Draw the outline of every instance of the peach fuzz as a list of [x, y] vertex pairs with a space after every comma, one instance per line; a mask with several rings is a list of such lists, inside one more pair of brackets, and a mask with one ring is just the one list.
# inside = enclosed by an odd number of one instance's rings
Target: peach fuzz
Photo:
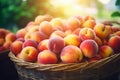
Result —
[[63, 63], [72, 63], [81, 62], [83, 58], [83, 55], [81, 50], [79, 50], [81, 49], [76, 46], [72, 45], [67, 45], [69, 46], [65, 46], [62, 50], [60, 55], [60, 59], [61, 59]]
[[56, 64], [58, 62], [58, 58], [57, 58], [56, 54], [48, 50], [44, 50], [42, 51], [38, 54], [37, 61], [38, 63], [43, 64]]
[[24, 41], [26, 42], [23, 42], [22, 48], [24, 48], [28, 46], [31, 46], [37, 48], [37, 44], [38, 46], [37, 42], [31, 39], [27, 40]]
[[49, 36], [50, 36], [50, 35], [54, 30], [54, 29], [50, 23], [51, 22], [45, 21], [44, 21], [40, 23], [39, 27], [39, 31], [40, 31]]
[[19, 57], [25, 61], [31, 62], [35, 62], [37, 60], [38, 52], [36, 48], [31, 46], [26, 46], [28, 47], [24, 47], [21, 52], [20, 55], [22, 57]]
[[96, 42], [93, 40], [87, 39], [89, 40], [84, 40], [80, 45], [80, 49], [81, 49], [84, 56], [88, 58], [91, 58], [96, 56], [99, 50], [99, 48]]
[[23, 28], [23, 29], [18, 30], [16, 33], [16, 37], [19, 38], [24, 38], [24, 37], [27, 33], [26, 29]]
[[104, 45], [100, 47], [99, 53], [101, 56], [101, 57], [105, 58], [110, 56], [114, 54], [114, 52], [112, 48], [108, 45]]
[[79, 21], [77, 18], [72, 17], [70, 18], [66, 21], [66, 26], [68, 31], [69, 30], [73, 31], [81, 26], [81, 25]]
[[79, 33], [79, 36], [82, 41], [89, 39], [93, 39], [94, 40], [96, 36], [96, 35], [93, 29], [89, 28], [82, 28]]
[[38, 15], [37, 17], [36, 15], [35, 21], [34, 19], [35, 24], [39, 25], [41, 22], [46, 21], [51, 21], [49, 20], [53, 19], [53, 17], [49, 15]]
[[106, 26], [103, 24], [96, 24], [94, 28], [94, 33], [95, 31], [96, 35], [102, 39], [106, 38], [109, 34], [111, 30], [110, 26]]
[[95, 20], [88, 20], [84, 22], [82, 26], [82, 27], [86, 28], [84, 27], [89, 28], [93, 29], [96, 24]]
[[11, 32], [7, 34], [5, 38], [5, 41], [11, 41], [12, 42], [16, 40], [17, 39], [15, 34]]
[[108, 41], [108, 45], [113, 49], [115, 53], [119, 53], [120, 51], [120, 36], [113, 36], [111, 37], [110, 37]]
[[74, 34], [71, 34], [67, 35], [65, 38], [64, 36], [64, 41], [66, 45], [72, 45], [79, 46], [82, 41], [80, 40], [82, 39], [78, 38], [80, 37]]
[[52, 32], [50, 36], [50, 38], [53, 37], [60, 37], [64, 38], [65, 37], [65, 33], [63, 31], [57, 30], [53, 32]]
[[14, 54], [16, 55], [20, 53], [22, 49], [23, 42], [21, 41], [14, 41], [10, 46], [10, 51]]
[[63, 39], [64, 38], [58, 37], [51, 37], [48, 42], [48, 50], [49, 50], [57, 54], [59, 54], [65, 45], [65, 43]]
[[48, 39], [45, 39], [40, 42], [38, 44], [37, 48], [39, 51], [48, 50]]

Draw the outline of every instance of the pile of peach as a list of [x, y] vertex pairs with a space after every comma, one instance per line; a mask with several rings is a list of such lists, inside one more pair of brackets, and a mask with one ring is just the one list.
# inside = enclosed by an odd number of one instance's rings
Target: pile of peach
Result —
[[15, 34], [9, 30], [2, 28], [0, 28], [0, 52], [7, 50], [9, 50], [11, 43], [15, 41], [17, 39]]
[[17, 39], [17, 40], [12, 43], [10, 49], [13, 54], [17, 57], [25, 61], [32, 62], [36, 62], [42, 64], [48, 64], [67, 63], [78, 63], [86, 61], [93, 61], [100, 60], [100, 59], [108, 57], [114, 54], [120, 53], [120, 28], [118, 27], [107, 25], [102, 23], [98, 23], [93, 17], [89, 16], [84, 17], [76, 16], [66, 19], [59, 18], [55, 18], [51, 16], [47, 15], [39, 15], [41, 16], [37, 16], [34, 21], [29, 22], [25, 27], [17, 31], [16, 35]]

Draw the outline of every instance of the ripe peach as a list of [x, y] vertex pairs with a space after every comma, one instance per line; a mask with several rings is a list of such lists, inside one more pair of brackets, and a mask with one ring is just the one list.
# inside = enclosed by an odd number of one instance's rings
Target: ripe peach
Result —
[[113, 50], [110, 46], [106, 45], [102, 45], [100, 48], [99, 53], [103, 58], [109, 57], [109, 56], [113, 55], [114, 51]]
[[96, 35], [102, 39], [106, 38], [109, 34], [111, 30], [110, 26], [106, 26], [103, 24], [96, 24], [94, 28], [95, 34], [96, 32]]
[[17, 39], [15, 34], [11, 32], [7, 34], [5, 38], [5, 41], [11, 41], [12, 42], [16, 40]]
[[31, 46], [26, 46], [28, 47], [24, 47], [21, 52], [20, 55], [22, 60], [23, 59], [25, 61], [31, 62], [35, 62], [37, 60], [38, 52], [36, 48]]
[[99, 49], [97, 44], [94, 40], [88, 39], [89, 40], [85, 40], [81, 43], [80, 48], [82, 51], [85, 57], [90, 58], [95, 57], [97, 54]]
[[10, 49], [13, 54], [16, 55], [20, 53], [22, 49], [23, 42], [21, 41], [15, 41], [10, 45]]
[[89, 16], [85, 16], [84, 19], [84, 21], [91, 20], [95, 20], [95, 18], [91, 16], [87, 15]]
[[35, 19], [34, 21], [36, 25], [37, 23], [39, 25], [41, 22], [46, 21], [51, 21], [49, 20], [53, 19], [53, 17], [49, 15], [38, 15]]
[[96, 56], [88, 59], [89, 62], [101, 60], [99, 59], [102, 59], [101, 55], [99, 54], [96, 55]]
[[10, 41], [6, 41], [3, 45], [6, 49], [10, 49], [10, 45], [13, 43]]
[[31, 46], [37, 48], [37, 42], [31, 39], [27, 40], [25, 40], [25, 43], [24, 41], [22, 48], [24, 48], [28, 46]]
[[24, 37], [27, 33], [27, 31], [23, 28], [19, 30], [16, 32], [16, 37], [19, 38], [24, 38]]
[[5, 38], [6, 36], [10, 31], [2, 28], [0, 28], [0, 38]]
[[51, 37], [48, 42], [48, 50], [49, 50], [57, 54], [59, 54], [64, 46], [65, 46], [65, 42], [64, 42], [63, 38], [59, 37]]
[[65, 38], [63, 37], [65, 37], [65, 33], [63, 31], [58, 30], [54, 31], [53, 33], [51, 33], [50, 37], [56, 37], [54, 36], [59, 37]]
[[41, 41], [47, 38], [47, 36], [43, 33], [39, 31], [40, 32], [35, 32], [31, 34], [31, 39], [32, 39], [39, 43]]
[[96, 24], [95, 20], [88, 20], [84, 22], [82, 26], [88, 28], [92, 28], [93, 29]]
[[120, 36], [114, 36], [110, 37], [110, 39], [108, 40], [108, 44], [111, 48], [112, 46], [112, 50], [113, 49], [115, 53], [119, 53], [120, 51]]
[[48, 50], [44, 50], [42, 51], [38, 54], [37, 61], [38, 63], [43, 64], [56, 64], [58, 60], [58, 59], [55, 53], [52, 52]]
[[4, 38], [0, 38], [0, 46], [4, 46], [3, 45], [5, 41]]
[[61, 59], [63, 63], [70, 63], [81, 62], [83, 58], [83, 55], [81, 49], [76, 46], [72, 45], [67, 45], [69, 46], [65, 46], [62, 50], [60, 55], [60, 59]]
[[79, 33], [79, 36], [82, 41], [85, 40], [89, 39], [93, 39], [94, 40], [96, 36], [95, 32], [93, 32], [95, 31], [90, 28], [82, 28]]
[[60, 18], [53, 18], [50, 22], [55, 30], [59, 30], [64, 31], [65, 29], [63, 22], [65, 22]]
[[51, 26], [50, 22], [46, 21], [44, 21], [40, 23], [39, 30], [40, 31], [49, 36], [50, 36], [50, 34], [54, 31], [52, 25]]
[[81, 26], [81, 25], [78, 19], [73, 17], [72, 17], [68, 19], [66, 23], [67, 29], [68, 30], [69, 30], [73, 31]]
[[96, 35], [95, 40], [99, 47], [103, 45], [103, 43], [101, 39], [97, 36]]
[[27, 32], [35, 32], [39, 31], [39, 26], [37, 25], [32, 26], [34, 27], [29, 28], [29, 31]]
[[68, 45], [72, 45], [79, 46], [81, 42], [80, 38], [78, 38], [80, 37], [74, 34], [70, 34], [65, 37], [64, 38], [65, 44]]
[[39, 43], [37, 47], [37, 48], [39, 51], [48, 50], [48, 39], [45, 39], [40, 42]]
[[72, 32], [72, 33], [78, 36], [79, 36], [79, 33], [82, 28], [78, 28], [76, 29]]

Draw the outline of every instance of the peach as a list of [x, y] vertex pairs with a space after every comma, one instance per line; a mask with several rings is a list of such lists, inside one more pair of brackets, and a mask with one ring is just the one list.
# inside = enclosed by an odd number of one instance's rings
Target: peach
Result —
[[51, 26], [50, 22], [46, 21], [44, 21], [40, 23], [39, 30], [40, 31], [49, 36], [50, 36], [50, 34], [54, 31], [52, 25]]
[[120, 36], [120, 31], [116, 31], [116, 32], [112, 34], [116, 35]]
[[27, 40], [25, 40], [25, 43], [24, 41], [22, 48], [24, 48], [28, 46], [31, 46], [37, 48], [37, 42], [31, 39]]
[[6, 49], [10, 49], [10, 45], [13, 43], [10, 41], [6, 41], [3, 45]]
[[28, 47], [24, 47], [21, 52], [20, 55], [22, 60], [23, 59], [25, 61], [31, 62], [35, 62], [37, 60], [38, 52], [36, 48], [31, 46], [26, 46]]
[[19, 38], [24, 38], [24, 37], [27, 33], [27, 31], [23, 28], [19, 30], [16, 32], [16, 37]]
[[55, 53], [52, 52], [48, 50], [44, 50], [42, 51], [38, 54], [37, 61], [38, 63], [43, 64], [56, 64], [58, 60], [58, 59]]
[[65, 38], [63, 37], [65, 37], [65, 33], [63, 31], [57, 30], [53, 32], [52, 32], [50, 36], [51, 37], [56, 37], [54, 36], [59, 37]]
[[50, 15], [38, 15], [35, 19], [34, 21], [36, 25], [37, 23], [38, 25], [42, 22], [45, 21], [49, 21], [54, 18]]
[[16, 40], [17, 39], [15, 34], [11, 32], [7, 34], [5, 38], [5, 41], [11, 41], [12, 42]]
[[95, 40], [99, 47], [103, 45], [103, 43], [101, 39], [97, 36], [96, 35]]
[[80, 49], [82, 50], [84, 56], [88, 58], [91, 58], [96, 56], [99, 50], [97, 43], [93, 40], [89, 39], [88, 40], [84, 40], [80, 45]]
[[84, 19], [84, 21], [91, 20], [95, 20], [95, 18], [91, 16], [87, 15], [89, 16], [85, 16]]
[[14, 41], [10, 46], [10, 51], [15, 55], [19, 54], [21, 52], [23, 43], [22, 41]]
[[51, 37], [48, 42], [48, 50], [49, 50], [57, 54], [59, 54], [64, 46], [65, 46], [65, 42], [64, 42], [63, 38], [59, 37]]
[[39, 51], [48, 50], [48, 39], [45, 39], [40, 42], [39, 43], [37, 47], [37, 48]]
[[39, 26], [38, 25], [34, 25], [34, 26], [30, 28], [28, 32], [35, 32], [39, 31]]
[[88, 20], [84, 22], [82, 26], [88, 28], [92, 28], [93, 29], [96, 24], [95, 20]]
[[120, 36], [113, 36], [111, 37], [110, 37], [108, 41], [108, 45], [113, 49], [115, 53], [119, 53], [120, 51]]
[[76, 29], [72, 32], [72, 33], [78, 36], [79, 36], [79, 33], [82, 28], [78, 28]]
[[94, 28], [95, 34], [96, 32], [96, 35], [102, 39], [106, 38], [109, 34], [111, 30], [110, 26], [106, 26], [103, 24], [96, 24]]
[[90, 28], [82, 28], [79, 33], [79, 36], [82, 41], [85, 40], [89, 39], [93, 39], [94, 40], [96, 36], [95, 32], [93, 32], [95, 31]]
[[0, 46], [2, 46], [3, 45], [5, 41], [4, 38], [0, 38]]
[[99, 59], [102, 59], [101, 55], [99, 54], [96, 55], [96, 56], [88, 59], [89, 62], [101, 60]]
[[6, 36], [10, 31], [2, 28], [0, 28], [0, 38], [5, 38]]
[[99, 54], [104, 58], [109, 57], [109, 56], [113, 55], [114, 52], [112, 48], [108, 45], [103, 45], [100, 47]]
[[81, 25], [78, 19], [73, 17], [69, 18], [66, 22], [67, 30], [69, 30], [73, 31], [81, 26]]
[[38, 43], [43, 40], [47, 38], [47, 36], [43, 33], [39, 31], [40, 32], [33, 32], [31, 35], [31, 39], [35, 40], [37, 43]]
[[53, 18], [50, 22], [55, 30], [59, 30], [64, 31], [65, 29], [63, 22], [64, 22], [63, 19], [59, 18]]
[[83, 58], [83, 55], [81, 49], [76, 46], [72, 45], [67, 45], [69, 46], [65, 46], [62, 50], [60, 55], [60, 59], [61, 59], [63, 63], [72, 63], [81, 62]]
[[37, 42], [38, 43], [44, 39], [48, 38], [47, 37], [45, 34], [39, 31], [35, 31], [37, 32], [28, 32], [25, 36], [25, 40], [27, 40], [31, 39]]
[[72, 45], [79, 46], [82, 41], [80, 40], [82, 39], [78, 38], [80, 37], [74, 34], [70, 34], [65, 37], [64, 38], [65, 44], [68, 45]]

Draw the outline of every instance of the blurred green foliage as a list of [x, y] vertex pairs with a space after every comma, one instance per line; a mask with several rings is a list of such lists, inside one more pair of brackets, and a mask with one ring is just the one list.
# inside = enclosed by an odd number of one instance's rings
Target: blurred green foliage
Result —
[[46, 9], [51, 5], [47, 4], [47, 1], [49, 0], [0, 0], [0, 28], [6, 28], [12, 30], [17, 30], [17, 29], [25, 27], [26, 24], [30, 21], [34, 20], [34, 18], [38, 15], [46, 13], [45, 10], [46, 12], [45, 8]]
[[[111, 16], [112, 17], [120, 17], [120, 11], [116, 11], [112, 13]], [[120, 0], [116, 0], [116, 1], [115, 5], [120, 8]]]

